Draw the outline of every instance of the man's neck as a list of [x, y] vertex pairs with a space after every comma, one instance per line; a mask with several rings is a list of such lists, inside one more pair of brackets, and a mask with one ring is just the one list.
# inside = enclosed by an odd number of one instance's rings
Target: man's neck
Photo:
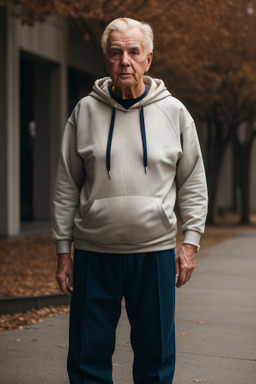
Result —
[[144, 83], [135, 89], [131, 89], [130, 87], [124, 88], [122, 88], [122, 89], [117, 86], [113, 86], [112, 89], [113, 93], [117, 98], [122, 99], [134, 99], [140, 97], [145, 91], [145, 85]]

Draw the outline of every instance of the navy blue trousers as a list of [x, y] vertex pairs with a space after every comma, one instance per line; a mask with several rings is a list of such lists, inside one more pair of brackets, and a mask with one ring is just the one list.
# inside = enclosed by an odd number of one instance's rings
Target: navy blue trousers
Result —
[[128, 318], [131, 325], [131, 345], [134, 353], [133, 372], [133, 379], [135, 384], [172, 384], [175, 365], [175, 335], [174, 322], [175, 300], [175, 257], [174, 250], [135, 254], [106, 254], [75, 250], [74, 259], [74, 291], [71, 302], [68, 365], [68, 373], [71, 384], [112, 384], [112, 356], [114, 352], [116, 328], [121, 314], [121, 299], [125, 298], [126, 309]]

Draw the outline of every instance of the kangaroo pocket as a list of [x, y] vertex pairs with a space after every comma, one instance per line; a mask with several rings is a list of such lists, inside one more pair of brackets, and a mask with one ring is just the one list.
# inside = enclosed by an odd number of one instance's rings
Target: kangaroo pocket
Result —
[[75, 232], [75, 236], [100, 244], [129, 244], [144, 243], [161, 236], [171, 229], [172, 226], [162, 207], [161, 199], [153, 197], [139, 196], [124, 196], [120, 197], [114, 197], [94, 200], [92, 205], [85, 217], [81, 222], [79, 226], [79, 233]]

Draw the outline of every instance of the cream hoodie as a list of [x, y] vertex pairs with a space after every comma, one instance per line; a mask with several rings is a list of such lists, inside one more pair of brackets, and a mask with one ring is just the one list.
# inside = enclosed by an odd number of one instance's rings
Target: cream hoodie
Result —
[[145, 76], [143, 81], [151, 86], [147, 96], [127, 110], [109, 96], [108, 88], [111, 84], [110, 77], [97, 80], [90, 95], [80, 100], [69, 118], [65, 128], [57, 174], [53, 213], [53, 239], [56, 243], [57, 253], [69, 253], [73, 241], [76, 249], [107, 253], [135, 253], [157, 251], [174, 248], [176, 244], [177, 221], [174, 211], [177, 190], [177, 200], [183, 224], [184, 242], [198, 245], [203, 232], [207, 210], [207, 189], [203, 163], [194, 121], [182, 103], [170, 95], [162, 81]]

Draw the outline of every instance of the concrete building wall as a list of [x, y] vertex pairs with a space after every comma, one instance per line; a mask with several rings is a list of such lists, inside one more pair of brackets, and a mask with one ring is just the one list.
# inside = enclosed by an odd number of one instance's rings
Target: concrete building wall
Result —
[[14, 20], [8, 17], [7, 18], [7, 27], [6, 31], [7, 39], [7, 48], [6, 53], [7, 65], [5, 74], [7, 83], [6, 92], [6, 104], [7, 108], [6, 125], [3, 129], [6, 129], [6, 166], [7, 170], [6, 179], [6, 187], [7, 185], [6, 196], [4, 202], [7, 207], [7, 221], [5, 231], [6, 232], [11, 235], [19, 233], [20, 226], [19, 223], [19, 210], [20, 212], [19, 196], [19, 118], [19, 52], [15, 43], [17, 34], [17, 32], [14, 26]]
[[7, 43], [6, 39], [7, 29], [6, 17], [4, 9], [0, 9], [0, 45], [1, 49], [0, 54], [0, 233], [7, 234], [8, 220], [7, 195], [7, 152], [7, 129], [6, 131], [7, 123], [7, 80], [6, 76], [7, 70]]
[[81, 38], [81, 34], [76, 27], [72, 24], [68, 24], [68, 31], [67, 29], [68, 36], [67, 57], [68, 65], [73, 68], [93, 74], [98, 77], [100, 73], [102, 76], [105, 71], [103, 60], [101, 56], [101, 50], [99, 50], [99, 45], [98, 47], [85, 40]]
[[11, 16], [6, 9], [1, 9], [0, 16], [0, 60], [1, 80], [0, 103], [0, 119], [1, 124], [0, 135], [0, 152], [1, 160], [0, 164], [1, 178], [0, 203], [0, 236], [13, 235], [19, 234], [21, 226], [20, 188], [22, 181], [20, 175], [20, 63], [26, 61], [33, 63], [34, 73], [34, 120], [35, 130], [33, 138], [33, 205], [34, 219], [39, 220], [49, 219], [51, 215], [51, 204], [59, 152], [63, 130], [68, 116], [68, 68], [73, 67], [98, 77], [104, 73], [103, 63], [100, 59], [100, 52], [90, 43], [84, 43], [83, 38], [75, 28], [69, 25], [67, 21], [54, 18], [50, 18], [43, 23], [37, 23], [32, 27], [21, 25], [20, 20]]

